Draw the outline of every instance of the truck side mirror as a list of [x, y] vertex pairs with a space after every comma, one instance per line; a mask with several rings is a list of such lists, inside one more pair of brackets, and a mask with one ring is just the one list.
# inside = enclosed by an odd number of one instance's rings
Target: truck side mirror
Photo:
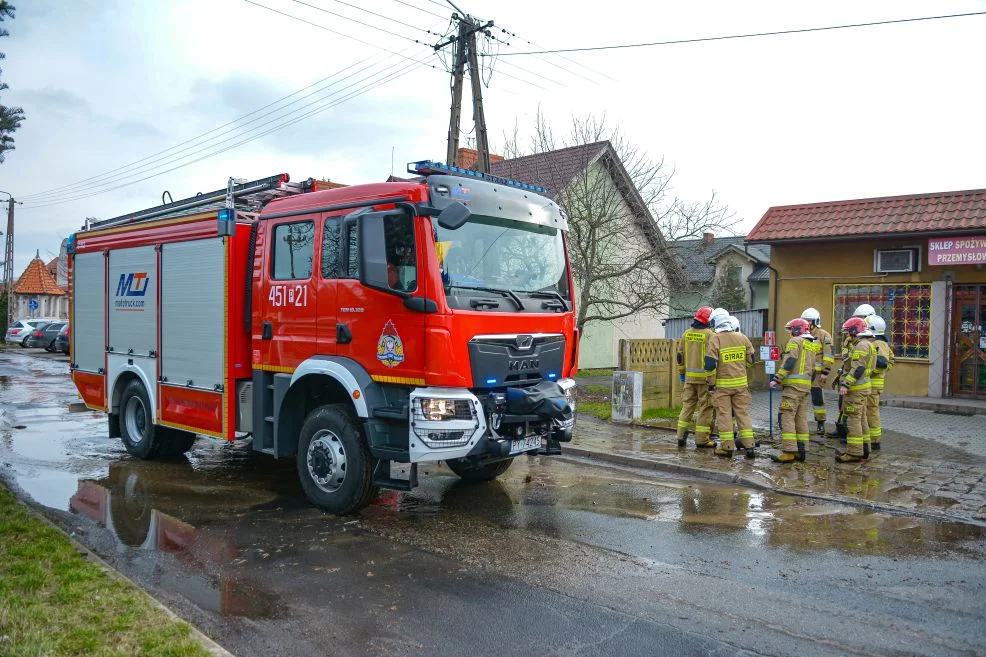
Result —
[[392, 289], [390, 285], [386, 252], [386, 240], [385, 223], [388, 217], [393, 217], [402, 213], [402, 210], [387, 210], [360, 214], [355, 217], [358, 228], [360, 260], [359, 265], [359, 277], [360, 283], [368, 287], [404, 297], [409, 296], [406, 292]]
[[455, 230], [463, 226], [468, 221], [471, 216], [471, 212], [467, 206], [459, 202], [452, 202], [439, 213], [437, 220], [440, 226], [449, 230]]

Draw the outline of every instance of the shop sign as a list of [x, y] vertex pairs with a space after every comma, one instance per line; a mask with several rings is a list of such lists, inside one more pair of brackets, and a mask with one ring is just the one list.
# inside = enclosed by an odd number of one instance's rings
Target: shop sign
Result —
[[986, 264], [986, 235], [964, 237], [951, 237], [936, 239], [929, 239], [928, 252], [928, 265], [961, 265]]

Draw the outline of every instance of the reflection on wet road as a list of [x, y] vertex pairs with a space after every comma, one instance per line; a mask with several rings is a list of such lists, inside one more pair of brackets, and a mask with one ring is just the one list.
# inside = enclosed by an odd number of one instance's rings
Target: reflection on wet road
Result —
[[118, 441], [108, 439], [102, 415], [67, 413], [64, 402], [74, 397], [62, 363], [15, 353], [0, 356], [0, 476], [23, 495], [48, 508], [62, 526], [238, 655], [531, 654], [533, 645], [546, 654], [983, 654], [986, 650], [983, 528], [867, 512], [849, 507], [543, 457], [520, 457], [501, 481], [467, 486], [443, 467], [423, 469], [420, 487], [411, 493], [385, 492], [359, 516], [335, 518], [309, 507], [299, 489], [292, 461], [278, 463], [243, 446], [200, 439], [187, 459], [177, 463], [143, 462], [128, 458]]

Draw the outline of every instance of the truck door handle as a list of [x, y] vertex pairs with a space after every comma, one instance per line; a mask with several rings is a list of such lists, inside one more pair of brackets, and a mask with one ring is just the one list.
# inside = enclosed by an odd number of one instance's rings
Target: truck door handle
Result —
[[272, 322], [262, 322], [262, 340], [272, 340]]
[[337, 323], [336, 328], [336, 340], [337, 344], [349, 344], [352, 342], [353, 336], [351, 331], [347, 324]]

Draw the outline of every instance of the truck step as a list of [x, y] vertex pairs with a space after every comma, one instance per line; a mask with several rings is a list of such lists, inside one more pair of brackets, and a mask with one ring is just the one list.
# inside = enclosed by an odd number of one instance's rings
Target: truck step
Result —
[[383, 488], [401, 491], [410, 491], [418, 485], [417, 474], [417, 463], [410, 464], [410, 470], [408, 479], [395, 479], [390, 476], [390, 467], [391, 461], [384, 459], [379, 459], [374, 470], [373, 485]]
[[271, 456], [275, 456], [275, 452], [273, 448], [264, 448], [256, 449], [255, 447], [254, 451], [262, 452], [263, 453]]

